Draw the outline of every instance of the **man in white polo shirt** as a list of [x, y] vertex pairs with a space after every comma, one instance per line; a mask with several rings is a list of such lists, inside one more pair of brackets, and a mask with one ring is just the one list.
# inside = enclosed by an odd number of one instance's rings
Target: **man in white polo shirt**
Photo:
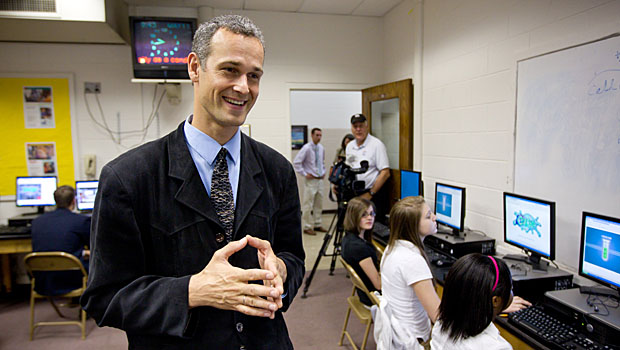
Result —
[[385, 223], [385, 214], [387, 213], [389, 204], [389, 196], [387, 188], [384, 185], [390, 176], [389, 167], [389, 163], [386, 148], [382, 141], [375, 137], [369, 134], [369, 126], [366, 117], [362, 114], [356, 114], [351, 117], [351, 129], [355, 138], [354, 142], [349, 142], [346, 148], [346, 163], [353, 168], [360, 168], [360, 161], [367, 160], [369, 164], [368, 170], [364, 173], [357, 175], [357, 180], [365, 181], [365, 188], [366, 192], [361, 195], [362, 197], [373, 201], [376, 207], [377, 216], [376, 220]]

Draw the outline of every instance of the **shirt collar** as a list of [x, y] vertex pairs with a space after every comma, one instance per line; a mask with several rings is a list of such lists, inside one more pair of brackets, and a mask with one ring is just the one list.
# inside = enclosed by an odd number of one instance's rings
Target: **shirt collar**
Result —
[[364, 141], [361, 145], [358, 145], [356, 140], [350, 141], [353, 142], [354, 142], [354, 146], [356, 149], [360, 149], [366, 147], [369, 141], [371, 136], [369, 132]]
[[211, 137], [198, 129], [191, 124], [194, 115], [190, 115], [186, 120], [184, 127], [186, 138], [189, 145], [191, 147], [204, 159], [212, 166], [218, 153], [222, 147], [227, 149], [229, 156], [233, 163], [237, 164], [240, 156], [241, 140], [240, 130], [238, 129], [234, 135], [227, 143], [222, 146]]

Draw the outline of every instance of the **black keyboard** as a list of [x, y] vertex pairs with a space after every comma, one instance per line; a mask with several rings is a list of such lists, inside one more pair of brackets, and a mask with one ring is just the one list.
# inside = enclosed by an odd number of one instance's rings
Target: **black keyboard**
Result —
[[0, 225], [0, 235], [21, 235], [30, 234], [31, 230], [30, 226], [10, 226]]
[[604, 349], [618, 349], [614, 346], [601, 344], [589, 338], [570, 325], [563, 322], [544, 311], [542, 307], [538, 306], [527, 308], [509, 314], [508, 321], [541, 343], [552, 349], [573, 349], [577, 350]]
[[385, 246], [387, 246], [389, 239], [390, 232], [388, 227], [378, 222], [375, 222], [374, 224], [372, 236], [376, 241]]
[[455, 258], [442, 253], [435, 250], [427, 246], [426, 245], [425, 251], [430, 262], [438, 267], [450, 267], [456, 260]]

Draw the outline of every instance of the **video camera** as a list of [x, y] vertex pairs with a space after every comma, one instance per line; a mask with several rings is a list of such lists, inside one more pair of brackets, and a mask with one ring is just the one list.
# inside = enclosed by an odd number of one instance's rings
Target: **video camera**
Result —
[[361, 161], [359, 168], [353, 168], [346, 164], [343, 159], [335, 164], [329, 177], [329, 181], [336, 186], [338, 202], [347, 201], [363, 193], [365, 189], [365, 181], [356, 180], [356, 175], [364, 173], [368, 170], [369, 164], [367, 160]]

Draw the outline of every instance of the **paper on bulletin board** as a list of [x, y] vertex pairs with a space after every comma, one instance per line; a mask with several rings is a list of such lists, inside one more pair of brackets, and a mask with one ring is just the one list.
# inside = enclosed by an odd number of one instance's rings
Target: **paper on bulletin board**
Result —
[[40, 176], [44, 175], [51, 176], [57, 176], [57, 170], [56, 147], [55, 142], [35, 142], [31, 143], [26, 143], [26, 151], [28, 174], [30, 176]]
[[25, 128], [29, 129], [38, 128], [55, 128], [55, 122], [53, 106], [53, 100], [52, 87], [43, 87], [23, 86], [24, 110], [24, 114]]

